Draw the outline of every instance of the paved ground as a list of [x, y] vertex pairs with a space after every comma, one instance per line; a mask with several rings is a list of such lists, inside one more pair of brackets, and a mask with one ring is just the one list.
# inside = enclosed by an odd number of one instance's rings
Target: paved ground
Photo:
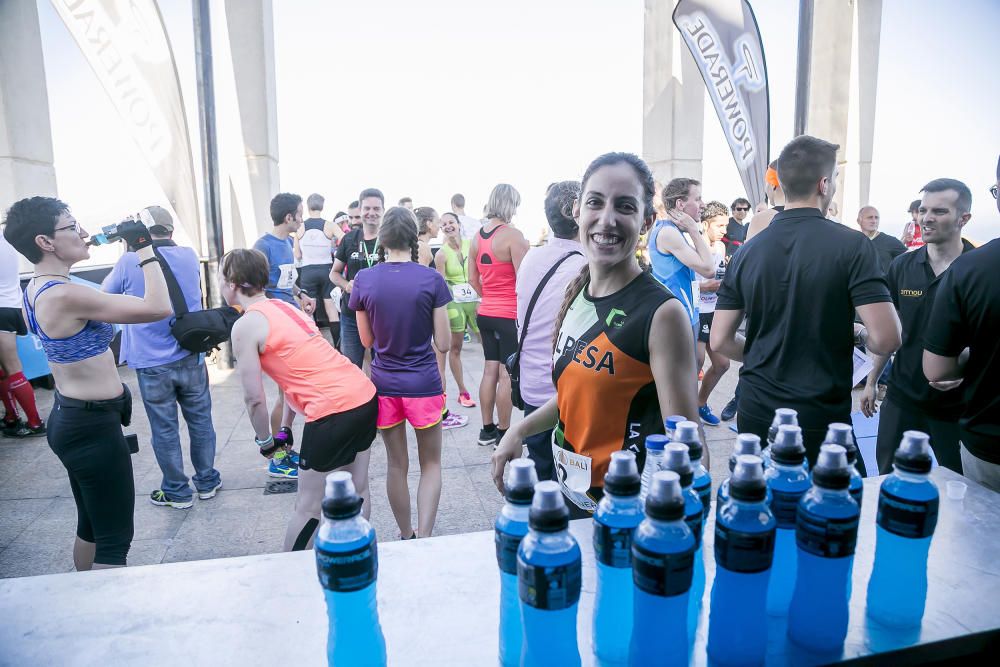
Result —
[[[128, 559], [131, 566], [276, 552], [281, 550], [286, 521], [294, 502], [294, 494], [264, 495], [267, 462], [257, 453], [235, 374], [209, 366], [212, 385], [213, 410], [218, 438], [216, 467], [221, 471], [224, 487], [213, 500], [196, 500], [192, 508], [183, 510], [154, 506], [147, 501], [150, 491], [160, 486], [161, 476], [150, 446], [148, 422], [138, 394], [134, 374], [123, 367], [120, 374], [136, 396], [133, 423], [126, 431], [138, 433], [141, 451], [132, 458], [136, 489], [135, 536]], [[71, 547], [75, 531], [76, 513], [66, 473], [42, 437], [28, 440], [0, 439], [0, 578], [72, 571]], [[443, 489], [435, 533], [439, 535], [489, 530], [502, 501], [489, 476], [490, 449], [475, 444], [480, 424], [479, 408], [463, 409], [454, 402], [458, 392], [449, 373], [449, 407], [471, 417], [469, 426], [444, 433], [443, 460]], [[370, 471], [372, 479], [372, 522], [382, 542], [399, 538], [384, 492], [386, 464], [384, 445], [375, 440]], [[735, 434], [724, 425], [706, 429], [712, 461], [713, 482], [719, 483], [728, 472], [726, 464]], [[480, 346], [467, 344], [463, 353], [467, 381], [475, 398], [483, 362]], [[735, 366], [721, 382], [710, 404], [717, 413], [731, 396], [736, 380]], [[415, 496], [418, 475], [415, 441], [410, 430], [411, 496]], [[47, 416], [52, 400], [52, 391], [36, 390], [41, 412]], [[296, 436], [301, 435], [301, 421], [296, 422]]]

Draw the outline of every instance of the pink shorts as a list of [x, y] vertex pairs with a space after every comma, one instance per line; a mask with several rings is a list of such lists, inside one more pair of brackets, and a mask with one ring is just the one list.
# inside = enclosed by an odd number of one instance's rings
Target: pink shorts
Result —
[[443, 409], [445, 404], [445, 396], [441, 395], [426, 397], [396, 397], [378, 396], [379, 413], [377, 423], [378, 429], [388, 429], [407, 421], [416, 429], [423, 429], [431, 427], [441, 422]]

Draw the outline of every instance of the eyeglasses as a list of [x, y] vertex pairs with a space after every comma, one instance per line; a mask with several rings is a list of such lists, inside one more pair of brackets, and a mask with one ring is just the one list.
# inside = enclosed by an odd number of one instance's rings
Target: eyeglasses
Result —
[[998, 185], [994, 185], [990, 187], [989, 191], [995, 200], [996, 199], [998, 198]]
[[75, 222], [71, 225], [67, 225], [62, 227], [54, 228], [53, 233], [60, 231], [65, 230], [73, 229], [78, 235], [82, 233], [82, 229], [79, 222]]
[[735, 206], [734, 211], [739, 212], [745, 212], [749, 211], [749, 207], [736, 207]]

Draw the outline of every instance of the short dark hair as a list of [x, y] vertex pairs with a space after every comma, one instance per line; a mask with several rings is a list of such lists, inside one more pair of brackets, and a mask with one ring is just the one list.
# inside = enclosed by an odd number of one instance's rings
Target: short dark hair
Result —
[[970, 189], [962, 182], [958, 180], [949, 178], [939, 178], [931, 181], [924, 186], [920, 191], [924, 193], [936, 193], [951, 190], [957, 192], [956, 207], [960, 214], [971, 212], [972, 196]]
[[270, 203], [270, 213], [273, 224], [276, 226], [284, 223], [286, 215], [290, 215], [294, 216], [302, 202], [301, 196], [290, 193], [279, 193], [273, 197]]
[[313, 192], [307, 199], [307, 206], [309, 211], [322, 211], [325, 204], [325, 198], [321, 195]]
[[225, 254], [219, 268], [225, 281], [236, 285], [238, 290], [246, 296], [253, 296], [263, 291], [269, 281], [269, 265], [266, 256], [261, 252], [255, 249], [235, 249]]
[[777, 169], [779, 181], [787, 200], [794, 201], [810, 197], [815, 192], [817, 183], [824, 177], [831, 177], [836, 166], [836, 158], [839, 145], [808, 135], [802, 135], [789, 142], [782, 150], [777, 160]]
[[548, 189], [544, 203], [544, 209], [548, 224], [556, 238], [570, 239], [575, 238], [579, 232], [579, 227], [573, 216], [573, 204], [579, 197], [581, 190], [581, 184], [577, 181], [564, 181], [551, 184]]
[[403, 206], [407, 203], [408, 203], [412, 204], [413, 202], [412, 198], [408, 197], [403, 197], [398, 200], [398, 204], [399, 206]]
[[457, 193], [451, 197], [451, 205], [455, 207], [462, 208], [464, 209], [466, 202], [464, 195]]
[[686, 199], [689, 195], [692, 187], [701, 185], [700, 181], [692, 178], [684, 178], [683, 177], [673, 179], [664, 186], [661, 195], [661, 200], [666, 210], [675, 208], [677, 200], [682, 198]]
[[918, 211], [921, 204], [921, 200], [917, 199], [912, 201], [907, 211], [911, 213]]
[[360, 206], [360, 202], [358, 200], [354, 200], [356, 201], [352, 201], [348, 206], [348, 209], [357, 208], [361, 207]]
[[701, 221], [706, 221], [715, 217], [729, 215], [729, 210], [723, 203], [716, 201], [711, 201], [706, 204], [701, 216]]
[[358, 201], [360, 207], [360, 202], [362, 202], [367, 198], [374, 197], [379, 199], [384, 207], [385, 203], [384, 195], [379, 189], [375, 188], [366, 188], [360, 193]]
[[8, 209], [4, 223], [4, 237], [17, 251], [33, 264], [40, 261], [44, 255], [35, 241], [37, 235], [53, 236], [58, 217], [69, 210], [69, 206], [57, 198], [36, 196], [19, 200]]
[[741, 197], [736, 199], [732, 202], [731, 207], [733, 209], [740, 205], [744, 205], [748, 207], [748, 209], [752, 208], [752, 204], [746, 199]]

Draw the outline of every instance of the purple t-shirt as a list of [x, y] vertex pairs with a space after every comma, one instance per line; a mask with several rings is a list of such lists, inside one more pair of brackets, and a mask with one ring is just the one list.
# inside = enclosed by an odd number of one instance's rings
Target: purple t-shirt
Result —
[[360, 271], [356, 275], [348, 306], [355, 311], [366, 311], [374, 338], [374, 351], [371, 378], [380, 396], [423, 397], [440, 395], [443, 391], [432, 342], [433, 332], [433, 310], [449, 303], [452, 297], [443, 277], [437, 271], [413, 262], [387, 262]]

